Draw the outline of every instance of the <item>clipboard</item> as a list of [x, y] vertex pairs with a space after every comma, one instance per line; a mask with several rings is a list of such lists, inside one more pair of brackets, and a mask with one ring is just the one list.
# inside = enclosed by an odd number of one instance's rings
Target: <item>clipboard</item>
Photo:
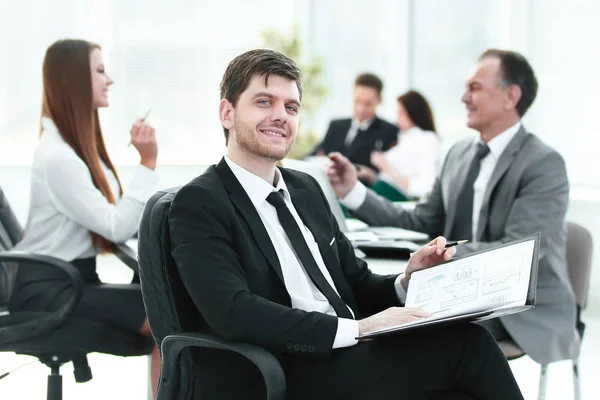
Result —
[[366, 333], [355, 338], [359, 341], [384, 336], [414, 331], [416, 329], [421, 329], [458, 323], [468, 323], [495, 318], [528, 310], [535, 306], [537, 281], [539, 264], [540, 242], [540, 232], [536, 234], [516, 240], [488, 249], [468, 254], [457, 258], [439, 266], [445, 268], [454, 262], [474, 257], [478, 255], [529, 241], [533, 241], [533, 249], [531, 259], [531, 267], [527, 292], [524, 304], [514, 305], [506, 304], [483, 309], [440, 318], [435, 316], [421, 320]]

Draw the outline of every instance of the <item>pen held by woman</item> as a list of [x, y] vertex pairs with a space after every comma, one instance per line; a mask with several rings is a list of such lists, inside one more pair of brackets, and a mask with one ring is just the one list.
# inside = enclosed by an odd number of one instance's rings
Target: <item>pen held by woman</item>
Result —
[[[151, 110], [152, 109], [148, 109], [148, 110], [143, 118], [141, 118], [140, 122], [145, 122], [150, 114]], [[128, 144], [128, 146], [131, 146], [132, 144], [131, 139]], [[135, 127], [135, 122], [134, 125]], [[132, 129], [133, 131], [133, 126]]]
[[150, 112], [148, 112], [144, 118], [138, 118], [133, 124], [130, 131], [131, 139], [131, 143], [139, 153], [141, 159], [140, 164], [152, 170], [155, 170], [158, 150], [154, 127], [153, 127], [145, 120]]

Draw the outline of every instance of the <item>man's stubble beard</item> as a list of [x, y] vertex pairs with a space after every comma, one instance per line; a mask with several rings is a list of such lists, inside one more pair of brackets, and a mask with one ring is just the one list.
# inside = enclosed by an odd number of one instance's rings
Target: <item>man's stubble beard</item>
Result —
[[[257, 156], [271, 159], [275, 161], [279, 161], [286, 157], [293, 145], [295, 141], [290, 142], [288, 146], [283, 150], [273, 149], [254, 140], [254, 129], [249, 128], [247, 125], [235, 119], [233, 128], [236, 133], [235, 138], [236, 142], [240, 148]], [[257, 130], [256, 130], [257, 134], [262, 134]]]

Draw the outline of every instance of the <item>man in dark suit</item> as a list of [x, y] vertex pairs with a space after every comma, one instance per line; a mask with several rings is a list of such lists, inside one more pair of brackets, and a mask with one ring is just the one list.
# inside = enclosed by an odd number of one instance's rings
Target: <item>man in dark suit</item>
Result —
[[[403, 274], [382, 276], [371, 273], [364, 261], [356, 257], [352, 245], [340, 230], [317, 181], [305, 174], [276, 167], [277, 161], [285, 157], [293, 144], [297, 131], [301, 97], [300, 72], [292, 60], [272, 50], [252, 50], [237, 57], [228, 65], [221, 84], [220, 120], [225, 132], [228, 153], [220, 162], [179, 190], [173, 201], [169, 215], [172, 255], [186, 288], [203, 317], [199, 324], [204, 331], [213, 333], [227, 340], [253, 343], [268, 349], [280, 360], [286, 376], [287, 399], [439, 398], [449, 392], [461, 392], [479, 399], [523, 399], [507, 363], [492, 337], [483, 328], [469, 324], [444, 329], [358, 343], [356, 337], [366, 332], [424, 318], [428, 315], [419, 309], [401, 307], [398, 292], [406, 289], [412, 272], [443, 262], [455, 253], [454, 248], [446, 249], [444, 237], [437, 238], [412, 256]], [[240, 357], [214, 350], [202, 350], [194, 367], [204, 377], [195, 384], [196, 399], [264, 399], [264, 386], [257, 371]]]
[[563, 359], [577, 359], [581, 341], [575, 327], [576, 304], [566, 268], [565, 218], [569, 196], [569, 185], [564, 161], [558, 153], [525, 129], [520, 120], [535, 99], [538, 85], [532, 68], [523, 56], [512, 51], [489, 50], [483, 54], [467, 79], [465, 92], [462, 99], [468, 111], [467, 126], [480, 132], [479, 138], [462, 140], [449, 150], [441, 171], [428, 197], [412, 211], [404, 211], [357, 183], [355, 169], [342, 155], [331, 155], [336, 162], [329, 170], [330, 180], [342, 202], [355, 216], [372, 225], [391, 225], [427, 233], [433, 237], [443, 235], [452, 240], [469, 239], [469, 243], [460, 247], [459, 252], [480, 251], [537, 232], [541, 232], [541, 244], [536, 307], [526, 312], [487, 321], [483, 324], [500, 340], [511, 338], [535, 361], [544, 364]]
[[373, 151], [386, 151], [397, 142], [398, 134], [398, 127], [376, 116], [376, 108], [381, 102], [381, 95], [383, 88], [383, 84], [380, 78], [370, 73], [364, 73], [356, 77], [353, 96], [353, 118], [337, 119], [331, 122], [323, 139], [312, 151], [311, 155], [322, 155], [338, 151], [359, 167], [359, 174], [362, 180], [364, 174], [365, 179], [369, 176], [369, 172], [378, 170], [371, 163], [370, 158]]

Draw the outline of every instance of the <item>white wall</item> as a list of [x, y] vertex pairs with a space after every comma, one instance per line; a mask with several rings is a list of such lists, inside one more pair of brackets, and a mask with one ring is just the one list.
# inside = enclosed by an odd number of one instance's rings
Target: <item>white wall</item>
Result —
[[464, 107], [460, 102], [464, 79], [477, 58], [486, 48], [494, 47], [517, 50], [527, 57], [536, 72], [540, 86], [537, 99], [524, 119], [525, 126], [559, 151], [566, 160], [570, 179], [575, 186], [600, 186], [598, 149], [600, 145], [600, 135], [595, 118], [600, 88], [600, 54], [595, 43], [600, 34], [600, 2], [591, 0], [414, 0], [414, 56], [412, 60], [413, 77], [411, 86], [424, 92], [433, 104], [442, 137], [446, 139], [445, 147], [462, 137], [472, 134], [464, 127], [465, 119]]
[[600, 137], [595, 120], [597, 95], [600, 91], [600, 54], [595, 43], [600, 34], [600, 2], [592, 0], [304, 0], [283, 1], [270, 0], [244, 1], [174, 0], [168, 3], [158, 0], [66, 0], [58, 2], [2, 0], [0, 6], [0, 165], [29, 164], [37, 135], [41, 93], [41, 63], [46, 47], [60, 37], [80, 37], [96, 41], [103, 45], [107, 71], [116, 81], [111, 90], [111, 107], [101, 113], [109, 149], [117, 165], [137, 162], [135, 151], [126, 147], [129, 125], [152, 107], [150, 121], [158, 128], [161, 163], [193, 164], [214, 162], [223, 151], [223, 141], [217, 117], [218, 87], [223, 70], [231, 58], [243, 51], [261, 45], [259, 31], [269, 27], [287, 31], [296, 21], [311, 54], [322, 56], [326, 64], [324, 80], [329, 92], [322, 107], [308, 124], [323, 133], [330, 118], [351, 114], [352, 81], [359, 72], [373, 71], [385, 80], [384, 101], [379, 111], [380, 115], [394, 121], [397, 95], [411, 88], [422, 91], [432, 103], [445, 148], [461, 138], [473, 134], [465, 126], [465, 112], [460, 100], [464, 79], [480, 53], [488, 47], [510, 48], [522, 52], [532, 63], [540, 81], [539, 96], [525, 119], [526, 126], [560, 151], [566, 159], [571, 180], [577, 186], [586, 185], [599, 186], [600, 157], [595, 157]]

